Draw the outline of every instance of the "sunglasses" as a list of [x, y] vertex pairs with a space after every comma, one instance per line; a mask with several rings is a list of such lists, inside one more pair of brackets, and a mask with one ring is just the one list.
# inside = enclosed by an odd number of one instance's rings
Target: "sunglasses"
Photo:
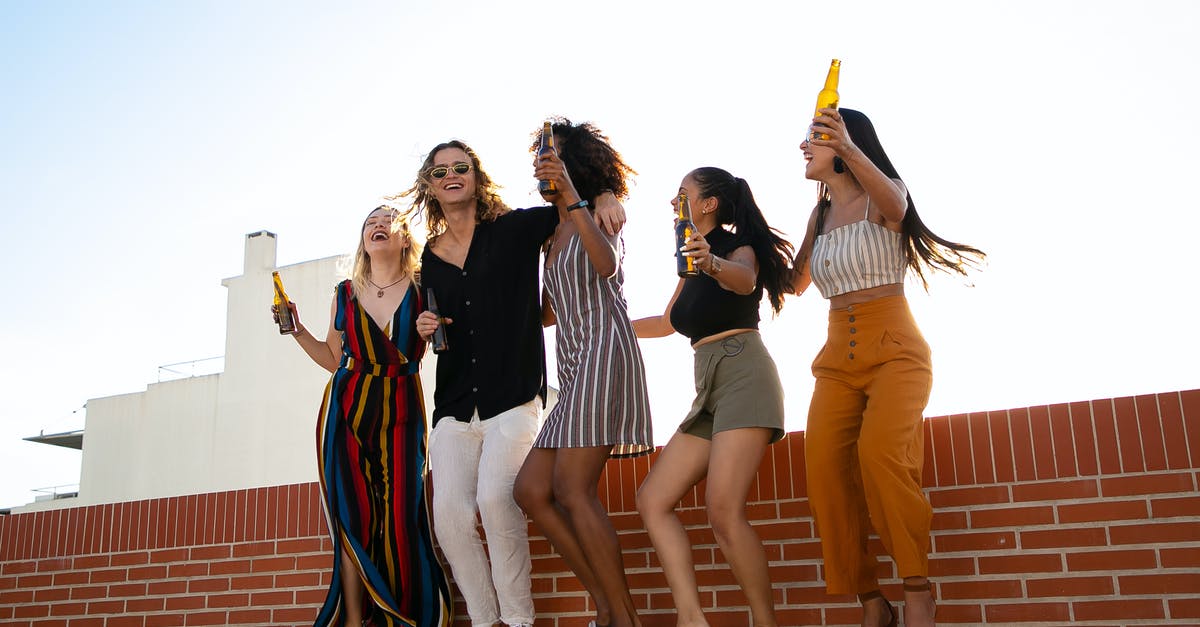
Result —
[[470, 172], [473, 168], [471, 164], [467, 163], [456, 163], [448, 167], [446, 166], [438, 166], [431, 169], [427, 174], [434, 179], [441, 179], [447, 176], [451, 170], [456, 174], [460, 175], [464, 175]]

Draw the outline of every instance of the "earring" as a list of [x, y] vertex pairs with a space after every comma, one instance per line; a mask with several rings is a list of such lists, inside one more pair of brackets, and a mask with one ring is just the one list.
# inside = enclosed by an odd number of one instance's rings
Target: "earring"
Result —
[[833, 159], [833, 169], [836, 173], [840, 174], [846, 171], [845, 163], [843, 159], [836, 155]]

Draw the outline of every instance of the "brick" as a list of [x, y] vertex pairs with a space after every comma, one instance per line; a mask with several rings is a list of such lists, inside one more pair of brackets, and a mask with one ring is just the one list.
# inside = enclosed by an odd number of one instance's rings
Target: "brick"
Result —
[[1142, 395], [1134, 398], [1142, 444], [1142, 449], [1145, 466], [1147, 471], [1161, 471], [1167, 469], [1165, 444], [1163, 438], [1161, 418], [1156, 395]]
[[1074, 448], [1075, 459], [1079, 476], [1087, 477], [1097, 475], [1099, 468], [1096, 442], [1093, 430], [1093, 421], [1090, 402], [1077, 402], [1068, 404]]
[[88, 602], [87, 606], [87, 611], [88, 615], [107, 614], [116, 614], [124, 612], [125, 604], [124, 600], [107, 600], [103, 601]]
[[1168, 608], [1170, 617], [1174, 619], [1200, 619], [1200, 597], [1176, 599], [1168, 599]]
[[1193, 542], [1200, 538], [1200, 520], [1195, 521], [1171, 523], [1152, 523], [1116, 526], [1110, 527], [1110, 540], [1112, 545], [1133, 544], [1166, 544], [1176, 542]]
[[208, 561], [226, 559], [230, 557], [231, 549], [230, 545], [221, 545], [219, 546], [209, 546], [197, 547], [190, 549], [189, 556], [189, 561]]
[[1169, 547], [1159, 549], [1161, 564], [1162, 568], [1200, 568], [1200, 547]]
[[1099, 473], [1107, 475], [1120, 474], [1121, 468], [1120, 447], [1116, 431], [1114, 403], [1110, 400], [1094, 401], [1091, 404], [1099, 465]]
[[[1114, 585], [1112, 576], [1064, 576], [1054, 578], [1028, 579], [1025, 583], [1027, 594], [1031, 598], [1109, 596], [1114, 594]], [[986, 594], [974, 598], [987, 598]]]
[[1015, 532], [1007, 531], [1005, 532], [967, 533], [939, 535], [933, 538], [935, 550], [939, 553], [975, 552], [992, 551], [1012, 551], [1016, 546]]
[[295, 567], [295, 557], [289, 556], [284, 557], [260, 558], [252, 560], [251, 567], [251, 572], [270, 572], [293, 571]]
[[1152, 499], [1151, 506], [1152, 518], [1159, 519], [1181, 517], [1200, 517], [1200, 496], [1175, 497]]
[[1138, 549], [1134, 550], [1088, 551], [1066, 555], [1067, 571], [1108, 571], [1119, 570], [1154, 569], [1158, 567], [1157, 557], [1153, 549]]
[[158, 566], [136, 567], [127, 570], [126, 577], [129, 581], [156, 579], [164, 579], [167, 575], [167, 566]]
[[984, 609], [984, 614], [988, 623], [1053, 622], [1070, 621], [1070, 606], [1066, 603], [1049, 602], [993, 603], [989, 602]]
[[1138, 422], [1135, 402], [1132, 397], [1122, 397], [1113, 400], [1122, 468], [1123, 473], [1137, 473], [1146, 471], [1142, 450], [1140, 426]]
[[1101, 480], [1101, 492], [1104, 497], [1143, 495], [1185, 492], [1192, 492], [1196, 490], [1195, 479], [1191, 473], [1183, 472], [1176, 473], [1160, 473], [1107, 478]]
[[973, 474], [975, 478], [975, 483], [988, 484], [995, 482], [995, 476], [994, 461], [992, 457], [993, 446], [986, 412], [969, 413], [966, 419], [969, 428], [971, 447], [971, 457], [969, 461], [973, 464]]
[[1192, 467], [1188, 453], [1187, 436], [1183, 420], [1179, 394], [1174, 393], [1158, 394], [1157, 399], [1167, 461], [1167, 469], [1187, 469]]
[[1049, 406], [1034, 406], [1029, 408], [1030, 432], [1032, 440], [1036, 479], [1053, 479], [1058, 478], [1055, 461], [1054, 437], [1050, 422]]
[[1068, 548], [1092, 546], [1107, 546], [1107, 535], [1102, 527], [1083, 527], [1081, 528], [1063, 528], [1044, 530], [1023, 531], [1019, 532], [1020, 545], [1023, 550], [1057, 548]]
[[1145, 500], [1127, 500], [1077, 504], [1065, 504], [1057, 506], [1059, 521], [1064, 524], [1087, 522], [1102, 522], [1146, 519], [1150, 516]]
[[1062, 478], [1069, 477], [1079, 476], [1075, 455], [1075, 444], [1073, 440], [1073, 431], [1070, 419], [1070, 408], [1065, 404], [1056, 404], [1048, 407], [1049, 413], [1049, 425], [1053, 439], [1053, 449], [1056, 477]]
[[250, 595], [245, 593], [237, 593], [233, 594], [219, 594], [207, 595], [207, 607], [212, 608], [238, 608], [247, 607], [249, 604]]
[[1017, 481], [1030, 481], [1038, 479], [1034, 454], [1034, 441], [1031, 428], [1029, 408], [1020, 408], [1009, 410], [1009, 423], [1013, 445], [1014, 461]]
[[1140, 621], [1165, 618], [1163, 601], [1158, 599], [1135, 599], [1123, 598], [1119, 600], [1101, 601], [1080, 601], [1072, 604], [1076, 621], [1104, 621], [1108, 623], [1121, 620], [1136, 620]]
[[1165, 573], [1146, 575], [1126, 575], [1117, 577], [1121, 595], [1125, 597], [1132, 595], [1158, 596], [1172, 594], [1196, 594], [1200, 589], [1200, 573]]
[[943, 582], [938, 585], [937, 598], [949, 600], [962, 600], [989, 599], [993, 601], [1000, 599], [1022, 598], [1024, 596], [1021, 581], [1016, 579], [1005, 580], [987, 579], [951, 582]]
[[1095, 498], [1099, 497], [1099, 483], [1094, 479], [1074, 479], [1070, 480], [1016, 484], [1012, 486], [1013, 501], [1018, 502], [1049, 501]]
[[1047, 506], [1013, 507], [990, 509], [977, 509], [970, 512], [970, 526], [975, 529], [997, 527], [1028, 526], [1054, 524], [1055, 520], [1053, 507]]
[[118, 554], [112, 556], [111, 561], [111, 566], [126, 566], [143, 565], [149, 563], [149, 553], [144, 551]]
[[995, 477], [995, 481], [999, 483], [1011, 483], [1015, 478], [1013, 447], [1008, 411], [991, 411], [987, 413], [987, 418], [992, 448], [991, 452]]
[[1192, 468], [1200, 466], [1200, 390], [1187, 390], [1179, 393], [1185, 430], [1187, 434], [1189, 452]]
[[216, 611], [214, 612], [202, 612], [190, 613], [186, 615], [184, 624], [189, 627], [191, 626], [210, 625], [227, 625], [227, 612], [223, 611]]
[[1026, 554], [1012, 555], [982, 556], [978, 558], [980, 574], [1009, 574], [1032, 573], [1061, 572], [1063, 570], [1061, 557], [1056, 554]]
[[[302, 553], [316, 553], [321, 551], [321, 543], [319, 538], [299, 538], [301, 539], [286, 540], [280, 541], [276, 544], [275, 553], [282, 555], [288, 555]], [[639, 517], [630, 517], [634, 519]]]
[[934, 472], [936, 479], [934, 485], [939, 486], [951, 486], [956, 485], [954, 462], [954, 455], [950, 423], [947, 418], [936, 418], [928, 421], [931, 437], [926, 446], [934, 465]]
[[227, 578], [207, 578], [203, 579], [192, 579], [187, 581], [187, 589], [189, 594], [197, 594], [228, 591], [230, 588], [230, 580]]
[[986, 486], [982, 487], [975, 487], [940, 489], [929, 491], [929, 499], [934, 508], [938, 509], [980, 505], [1007, 503], [1011, 502], [1008, 488], [1004, 486]]
[[953, 456], [955, 485], [972, 485], [976, 483], [974, 471], [971, 437], [969, 425], [966, 415], [954, 415], [949, 417], [948, 422], [950, 427]]
[[180, 627], [184, 625], [184, 615], [180, 614], [161, 614], [157, 615], [151, 615], [146, 617], [145, 627]]

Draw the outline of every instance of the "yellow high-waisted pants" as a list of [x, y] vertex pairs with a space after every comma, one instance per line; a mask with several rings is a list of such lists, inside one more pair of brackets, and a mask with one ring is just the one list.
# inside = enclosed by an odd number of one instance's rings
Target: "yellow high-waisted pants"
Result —
[[822, 544], [828, 594], [863, 593], [878, 589], [876, 560], [866, 549], [872, 524], [896, 564], [900, 577], [927, 576], [932, 510], [920, 487], [923, 458], [923, 415], [932, 383], [930, 350], [913, 319], [904, 296], [890, 296], [830, 312], [828, 340], [811, 367], [816, 380], [805, 434], [805, 451], [809, 500]]

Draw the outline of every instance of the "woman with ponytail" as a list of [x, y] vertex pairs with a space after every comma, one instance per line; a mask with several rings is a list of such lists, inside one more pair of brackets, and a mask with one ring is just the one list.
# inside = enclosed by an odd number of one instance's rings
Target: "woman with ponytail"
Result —
[[633, 321], [635, 332], [642, 338], [665, 337], [677, 331], [689, 338], [695, 352], [696, 399], [681, 425], [659, 456], [638, 492], [637, 505], [664, 571], [677, 608], [677, 625], [707, 625], [700, 606], [690, 542], [673, 508], [692, 487], [707, 476], [705, 506], [714, 535], [746, 597], [756, 626], [771, 626], [777, 624], [764, 549], [745, 515], [746, 498], [767, 447], [784, 436], [783, 394], [777, 370], [758, 333], [760, 302], [765, 291], [774, 312], [780, 311], [789, 286], [792, 246], [768, 225], [746, 181], [718, 168], [704, 167], [690, 172], [679, 187], [689, 197], [697, 233], [684, 247], [702, 273], [697, 277], [680, 279], [663, 315]]
[[963, 274], [972, 263], [985, 257], [981, 250], [937, 237], [921, 222], [906, 187], [884, 151], [869, 119], [857, 110], [821, 109], [801, 147], [806, 161], [805, 177], [821, 182], [821, 194], [794, 265], [793, 290], [798, 295], [813, 283], [830, 303], [828, 340], [813, 364], [815, 383], [806, 429], [805, 448], [809, 498], [823, 551], [828, 594], [858, 594], [863, 607], [862, 626], [897, 625], [899, 615], [879, 590], [877, 561], [868, 548], [868, 538], [873, 526], [903, 581], [905, 626], [933, 626], [935, 609], [928, 573], [931, 508], [920, 486], [923, 463], [923, 414], [932, 384], [930, 350], [909, 312], [903, 284], [906, 269], [913, 269], [926, 287], [924, 268]]

